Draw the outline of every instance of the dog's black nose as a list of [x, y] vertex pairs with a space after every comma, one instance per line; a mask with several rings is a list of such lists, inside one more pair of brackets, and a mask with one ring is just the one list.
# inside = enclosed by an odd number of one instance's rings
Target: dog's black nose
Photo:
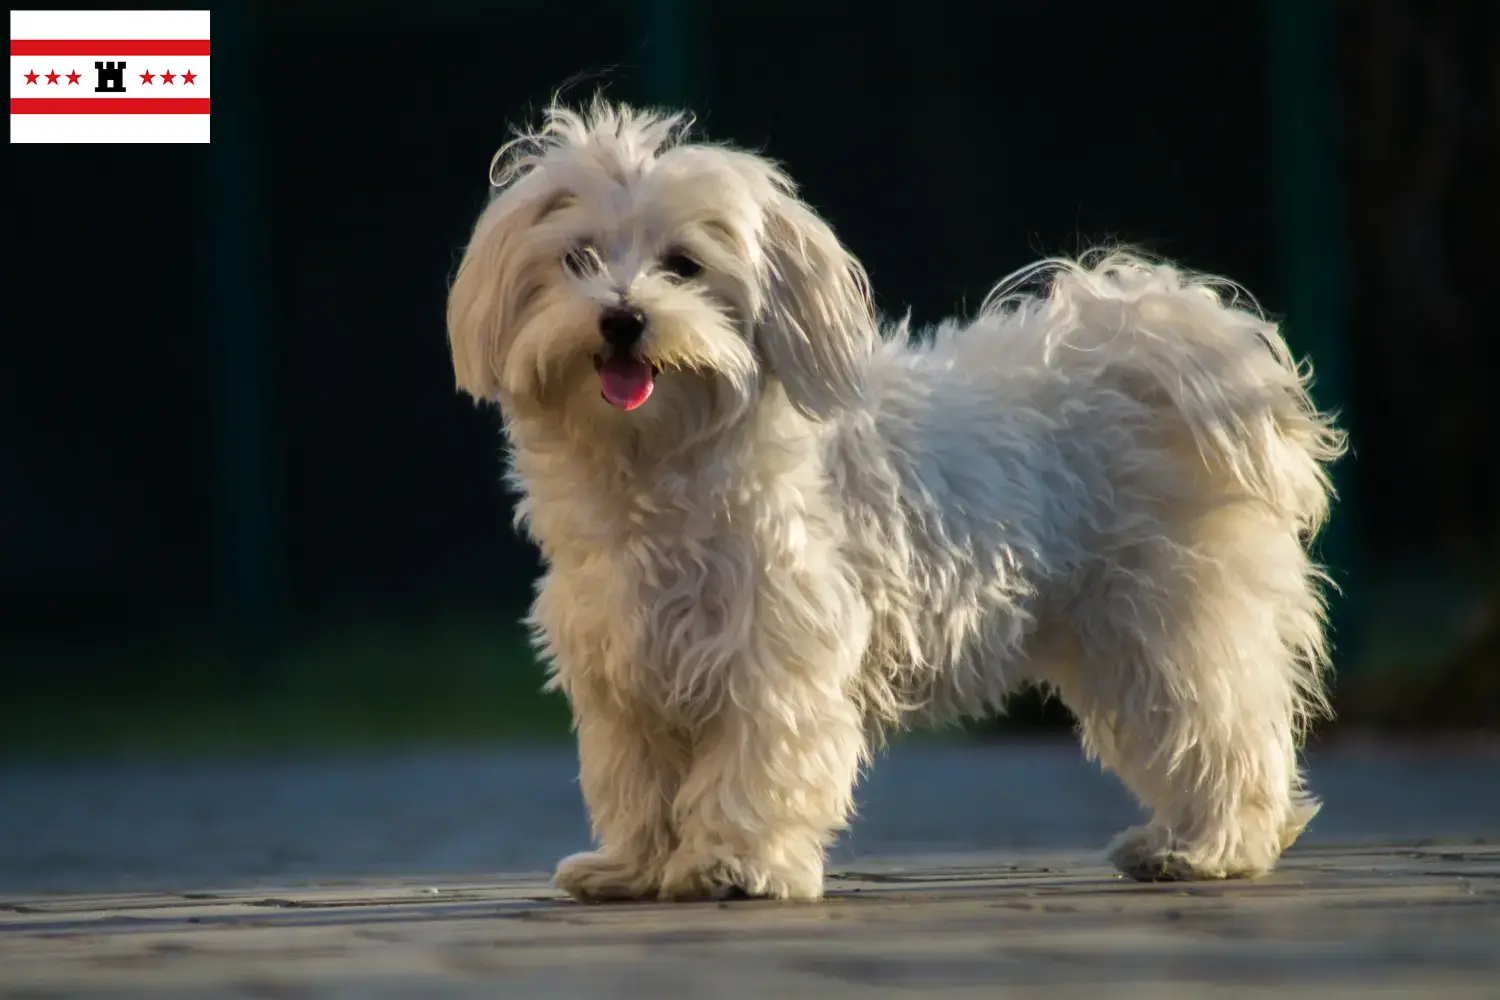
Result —
[[638, 341], [645, 330], [646, 318], [643, 312], [629, 306], [605, 310], [600, 319], [600, 331], [607, 344], [617, 349], [628, 349]]

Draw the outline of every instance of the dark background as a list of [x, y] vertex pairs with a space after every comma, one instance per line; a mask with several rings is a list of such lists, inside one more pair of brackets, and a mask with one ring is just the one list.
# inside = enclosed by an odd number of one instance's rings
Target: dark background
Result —
[[828, 2], [594, 3], [289, 3], [215, 8], [212, 146], [12, 146], [11, 259], [0, 372], [0, 749], [20, 751], [339, 739], [480, 738], [561, 732], [559, 707], [534, 695], [539, 674], [515, 634], [537, 568], [533, 552], [513, 534], [499, 475], [498, 419], [455, 394], [443, 327], [445, 288], [486, 189], [491, 153], [557, 91], [693, 108], [702, 135], [762, 150], [782, 162], [869, 269], [883, 309], [927, 322], [974, 308], [997, 278], [1037, 257], [1119, 238], [1244, 283], [1319, 370], [1319, 403], [1344, 410], [1356, 452], [1337, 472], [1343, 499], [1324, 550], [1346, 592], [1337, 609], [1341, 710], [1355, 723], [1487, 726], [1500, 716], [1495, 643], [1500, 487], [1493, 391], [1498, 329], [1489, 309], [1500, 227], [1500, 5], [1480, 0], [924, 4], [919, 8]]

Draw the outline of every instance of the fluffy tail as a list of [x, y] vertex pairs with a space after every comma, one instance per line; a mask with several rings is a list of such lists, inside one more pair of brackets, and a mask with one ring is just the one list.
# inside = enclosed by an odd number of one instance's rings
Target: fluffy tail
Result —
[[[1251, 298], [1230, 281], [1192, 274], [1120, 250], [1090, 254], [1079, 260], [1046, 260], [1004, 281], [987, 300], [983, 311], [1005, 313], [1008, 327], [1034, 332], [1044, 364], [1079, 374], [1175, 412], [1190, 433], [1204, 459], [1253, 496], [1294, 522], [1304, 542], [1319, 530], [1328, 516], [1333, 492], [1327, 466], [1345, 452], [1346, 440], [1329, 415], [1318, 411], [1309, 394], [1311, 367], [1296, 362], [1276, 325], [1265, 318]], [[1046, 282], [1043, 295], [1022, 292], [1040, 281]]]

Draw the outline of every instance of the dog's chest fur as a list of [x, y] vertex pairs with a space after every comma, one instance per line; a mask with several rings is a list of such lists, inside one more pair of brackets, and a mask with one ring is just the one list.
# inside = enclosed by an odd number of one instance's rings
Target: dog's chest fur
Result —
[[531, 618], [552, 665], [554, 683], [566, 690], [584, 679], [692, 726], [736, 692], [747, 671], [824, 669], [823, 659], [858, 662], [858, 656], [822, 657], [830, 646], [864, 642], [868, 627], [858, 589], [849, 573], [840, 572], [839, 525], [827, 500], [820, 465], [782, 451], [771, 464], [763, 448], [738, 458], [641, 470], [627, 467], [572, 469], [554, 479], [546, 468], [518, 469], [525, 521], [549, 564]]

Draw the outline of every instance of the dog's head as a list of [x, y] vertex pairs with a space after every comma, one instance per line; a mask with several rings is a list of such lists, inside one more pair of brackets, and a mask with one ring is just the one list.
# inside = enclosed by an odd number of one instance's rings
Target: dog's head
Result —
[[491, 166], [496, 195], [482, 212], [451, 288], [447, 320], [458, 386], [478, 399], [498, 401], [503, 408], [552, 416], [583, 427], [627, 423], [651, 434], [697, 433], [751, 411], [774, 380], [797, 410], [820, 419], [857, 400], [876, 330], [865, 271], [773, 165], [747, 152], [684, 141], [685, 120], [597, 104], [582, 114], [554, 107], [539, 131], [506, 145]]

